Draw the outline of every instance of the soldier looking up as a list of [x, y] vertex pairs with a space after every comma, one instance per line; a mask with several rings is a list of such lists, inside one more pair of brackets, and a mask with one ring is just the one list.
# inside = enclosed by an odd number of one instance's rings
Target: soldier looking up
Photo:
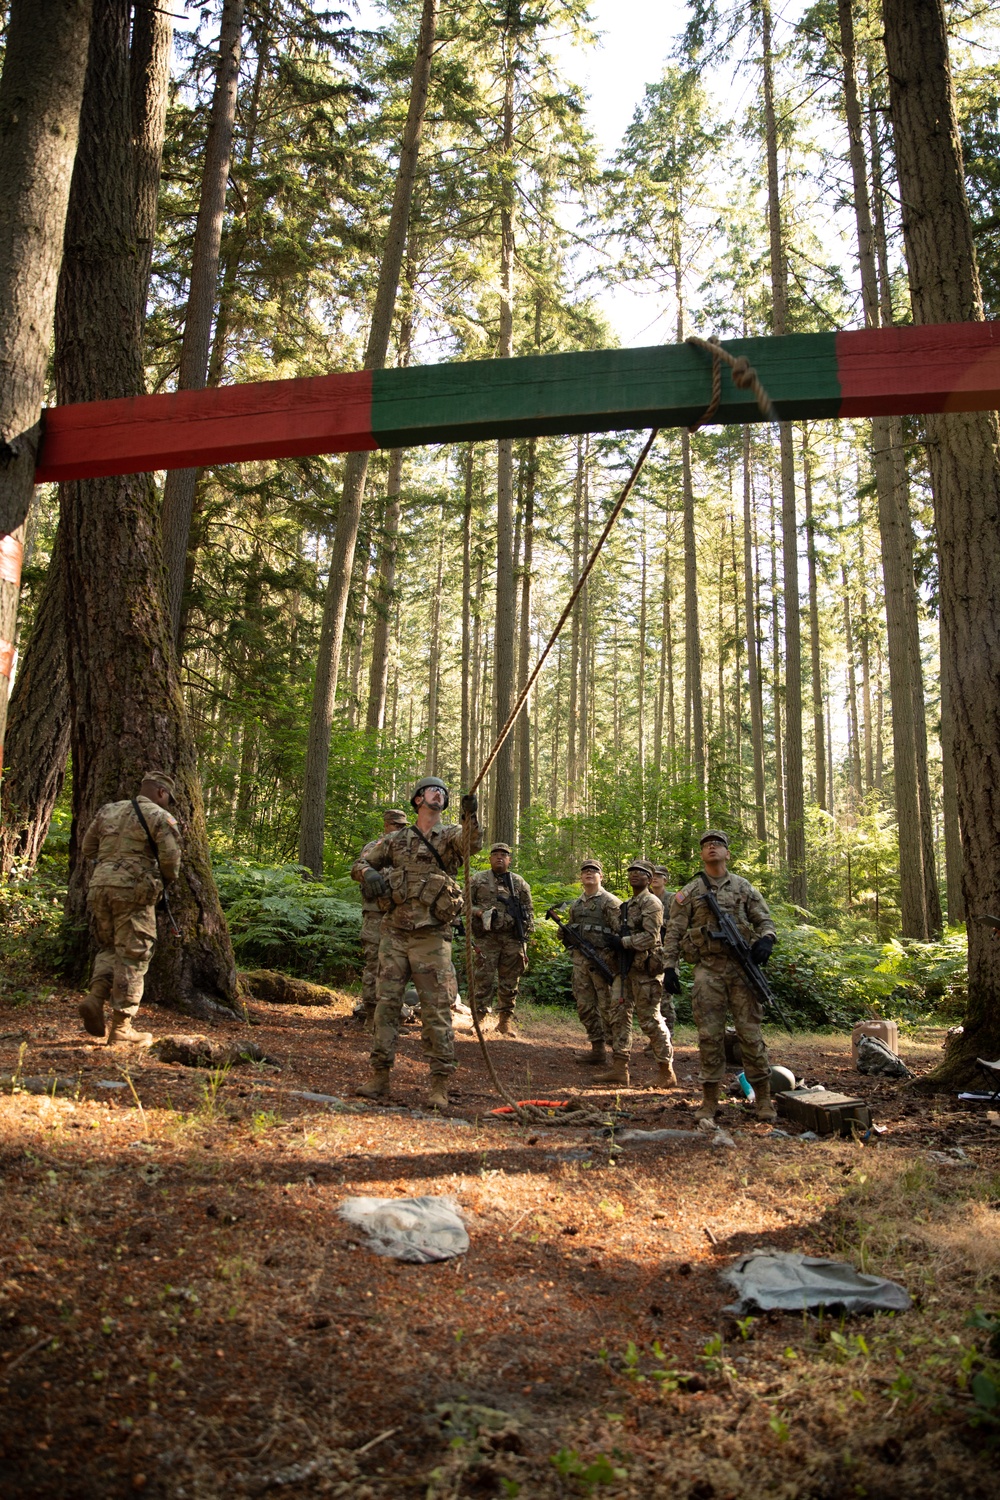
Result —
[[93, 965], [89, 993], [78, 1009], [88, 1033], [98, 1038], [105, 1035], [104, 1001], [111, 1000], [112, 1014], [108, 1045], [128, 1042], [149, 1046], [153, 1034], [135, 1031], [131, 1023], [140, 1006], [147, 971], [157, 936], [155, 908], [167, 882], [175, 881], [180, 870], [181, 846], [177, 822], [166, 809], [174, 800], [174, 778], [158, 770], [145, 773], [137, 798], [103, 804], [86, 830], [81, 846], [82, 858], [97, 860], [88, 885], [87, 903], [94, 925], [98, 949]]
[[[725, 1070], [724, 1034], [727, 1005], [732, 1014], [742, 1050], [745, 1074], [756, 1094], [755, 1114], [759, 1120], [772, 1121], [778, 1117], [770, 1097], [770, 1064], [761, 1029], [762, 1003], [748, 988], [741, 969], [722, 940], [711, 937], [715, 919], [704, 896], [705, 884], [700, 876], [684, 885], [673, 900], [664, 948], [664, 988], [671, 993], [679, 993], [678, 956], [694, 964], [693, 1011], [699, 1034], [700, 1074], [704, 1095], [697, 1119], [714, 1119]], [[701, 862], [721, 910], [730, 916], [744, 938], [752, 943], [751, 954], [756, 965], [766, 965], [776, 941], [776, 931], [763, 896], [745, 878], [728, 872], [729, 844], [725, 833], [711, 829], [701, 836]]]
[[655, 1085], [666, 1088], [676, 1086], [671, 1039], [660, 1013], [662, 958], [661, 942], [662, 906], [648, 888], [654, 870], [649, 861], [634, 859], [626, 872], [634, 895], [619, 908], [617, 930], [610, 941], [619, 958], [620, 974], [612, 986], [610, 1015], [614, 1061], [607, 1073], [596, 1075], [595, 1081], [628, 1086], [633, 1014], [652, 1045], [654, 1057], [659, 1065]]
[[[365, 845], [351, 871], [352, 878], [362, 884], [362, 918], [361, 941], [365, 959], [362, 980], [362, 999], [364, 1007], [364, 1030], [371, 1035], [374, 1030], [374, 1018], [377, 999], [378, 956], [383, 913], [376, 898], [367, 893], [363, 885], [364, 873], [369, 855], [373, 853], [380, 841], [376, 838]], [[383, 811], [383, 836], [406, 826], [408, 820], [405, 812], [397, 808]]]
[[416, 813], [415, 823], [383, 837], [369, 856], [358, 863], [365, 893], [378, 901], [384, 913], [379, 951], [378, 999], [371, 1056], [372, 1078], [355, 1092], [366, 1098], [388, 1098], [399, 1032], [403, 993], [411, 977], [419, 996], [423, 1045], [430, 1062], [431, 1086], [426, 1100], [431, 1107], [444, 1107], [448, 1104], [447, 1081], [456, 1066], [451, 1010], [456, 994], [455, 972], [451, 960], [452, 925], [462, 911], [462, 894], [455, 877], [463, 861], [466, 830], [472, 853], [482, 848], [483, 836], [477, 815], [479, 799], [471, 793], [461, 797], [461, 825], [441, 823], [450, 798], [446, 784], [434, 776], [419, 780], [410, 799]]
[[527, 967], [527, 938], [534, 929], [534, 917], [530, 887], [520, 875], [510, 873], [512, 850], [506, 843], [495, 843], [490, 850], [490, 870], [475, 872], [471, 880], [472, 932], [475, 950], [475, 1002], [480, 1016], [488, 1011], [495, 983], [498, 989], [498, 1016], [497, 1035], [516, 1036], [513, 1019], [520, 976]]
[[[572, 988], [579, 1016], [590, 1042], [591, 1052], [576, 1055], [573, 1061], [582, 1066], [600, 1066], [606, 1062], [606, 1049], [611, 1040], [608, 1018], [610, 1014], [610, 985], [600, 973], [591, 966], [585, 954], [572, 947]], [[610, 939], [616, 929], [617, 913], [620, 903], [617, 897], [603, 888], [601, 862], [596, 859], [584, 859], [579, 876], [584, 893], [569, 908], [568, 925], [614, 967], [614, 957], [610, 949]]]

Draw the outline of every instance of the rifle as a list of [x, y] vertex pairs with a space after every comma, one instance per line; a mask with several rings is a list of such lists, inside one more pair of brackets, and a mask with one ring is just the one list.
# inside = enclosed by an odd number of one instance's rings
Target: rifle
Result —
[[732, 956], [740, 966], [751, 989], [764, 1004], [775, 1012], [788, 1032], [793, 1035], [792, 1028], [779, 1003], [770, 988], [762, 970], [752, 959], [750, 946], [744, 939], [730, 916], [721, 910], [707, 876], [704, 871], [699, 871], [699, 875], [705, 886], [705, 898], [719, 925], [719, 931], [708, 931], [711, 938], [722, 941], [728, 948]]
[[562, 922], [556, 914], [556, 909], [554, 905], [545, 912], [546, 917], [555, 922], [568, 946], [575, 947], [582, 953], [592, 967], [610, 984], [615, 977], [612, 970], [592, 945], [584, 939], [570, 926]]
[[183, 936], [174, 918], [167, 893], [167, 883], [163, 876], [160, 864], [158, 848], [153, 838], [147, 822], [139, 806], [136, 797], [131, 799], [133, 808], [145, 834], [160, 875], [162, 886], [162, 893], [158, 905], [162, 905], [174, 936], [179, 939]]
[[526, 947], [527, 939], [524, 912], [521, 902], [514, 891], [512, 877], [508, 872], [505, 876], [497, 875], [498, 895], [507, 890], [510, 895], [501, 895], [513, 920], [516, 935], [519, 943], [522, 947]]

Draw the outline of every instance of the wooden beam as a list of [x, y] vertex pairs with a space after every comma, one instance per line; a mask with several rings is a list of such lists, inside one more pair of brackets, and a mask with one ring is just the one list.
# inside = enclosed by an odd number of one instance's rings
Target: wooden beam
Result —
[[[705, 410], [710, 398], [711, 358], [689, 345], [671, 345], [631, 350], [605, 350], [310, 377], [48, 409], [36, 481], [65, 481], [112, 474], [444, 442], [693, 425]], [[1000, 323], [973, 323], [727, 340], [726, 348], [751, 360], [781, 419], [792, 420], [1000, 408]], [[736, 389], [725, 366], [717, 423], [761, 421], [752, 394]]]

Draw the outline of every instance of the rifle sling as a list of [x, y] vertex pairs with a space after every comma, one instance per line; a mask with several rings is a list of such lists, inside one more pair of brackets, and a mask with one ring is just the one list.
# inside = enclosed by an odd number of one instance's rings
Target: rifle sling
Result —
[[137, 798], [132, 797], [130, 801], [139, 822], [145, 834], [153, 857], [156, 863], [161, 880], [166, 885], [160, 863], [158, 847], [152, 835], [146, 819], [139, 806]]
[[449, 873], [437, 850], [433, 845], [415, 824], [411, 826], [413, 830], [429, 850], [442, 871], [448, 876]]

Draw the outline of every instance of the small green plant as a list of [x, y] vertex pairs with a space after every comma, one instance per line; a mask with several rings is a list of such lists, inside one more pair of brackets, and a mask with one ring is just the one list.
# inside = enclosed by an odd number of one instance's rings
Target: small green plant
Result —
[[724, 1339], [721, 1334], [715, 1334], [704, 1345], [702, 1353], [697, 1356], [708, 1374], [721, 1376], [727, 1379], [733, 1378], [735, 1372], [734, 1367], [727, 1359]]
[[779, 1443], [784, 1443], [788, 1441], [790, 1433], [789, 1427], [784, 1417], [774, 1412], [769, 1419], [769, 1427]]
[[281, 1115], [274, 1111], [258, 1111], [251, 1117], [250, 1128], [253, 1135], [258, 1138], [264, 1135], [266, 1131], [277, 1126], [281, 1123]]
[[550, 1460], [562, 1478], [576, 1484], [583, 1493], [590, 1494], [598, 1487], [613, 1484], [628, 1477], [625, 1468], [615, 1467], [610, 1459], [602, 1453], [589, 1463], [585, 1463], [576, 1449], [561, 1448]]
[[202, 1098], [197, 1112], [204, 1120], [213, 1120], [220, 1111], [220, 1095], [231, 1070], [232, 1064], [228, 1062], [208, 1072], [202, 1086]]

